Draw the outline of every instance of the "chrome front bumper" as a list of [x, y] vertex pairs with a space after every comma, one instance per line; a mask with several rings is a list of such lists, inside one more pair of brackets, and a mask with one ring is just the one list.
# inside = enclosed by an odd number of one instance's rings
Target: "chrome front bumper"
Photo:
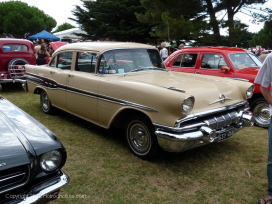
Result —
[[[244, 127], [248, 127], [254, 125], [254, 118], [251, 112], [247, 111], [241, 111], [237, 114], [237, 118], [235, 118], [234, 122], [226, 126], [218, 128], [214, 128], [212, 125], [207, 122], [199, 123], [196, 125], [187, 125], [186, 127], [178, 128], [164, 127], [154, 124], [156, 128], [155, 134], [157, 137], [159, 145], [166, 151], [176, 152], [180, 152], [200, 146], [214, 142], [219, 142], [230, 137], [235, 133]], [[222, 138], [222, 135], [225, 135], [225, 138]]]
[[[46, 181], [41, 183], [33, 188], [28, 194], [24, 195], [16, 195], [18, 200], [19, 199], [23, 199], [24, 200], [18, 203], [23, 204], [44, 204], [56, 199], [61, 188], [68, 184], [69, 182], [69, 178], [65, 173], [61, 171], [62, 175], [61, 175], [56, 179]], [[14, 195], [10, 195], [6, 192], [6, 198], [13, 198], [10, 196], [16, 196]]]

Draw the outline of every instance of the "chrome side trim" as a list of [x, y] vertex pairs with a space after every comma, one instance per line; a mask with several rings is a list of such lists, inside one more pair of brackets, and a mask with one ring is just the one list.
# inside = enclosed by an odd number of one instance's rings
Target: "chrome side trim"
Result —
[[241, 78], [235, 78], [227, 77], [223, 77], [226, 78], [235, 80], [244, 81], [248, 82], [249, 80]]
[[57, 83], [57, 82], [51, 79], [45, 77], [43, 77], [51, 81], [46, 81], [38, 77], [29, 75], [26, 75], [27, 81], [34, 84], [38, 85], [47, 89], [55, 90], [56, 89], [62, 90], [73, 93], [83, 95], [89, 97], [96, 98], [96, 99], [110, 102], [120, 104], [125, 106], [129, 106], [138, 108], [146, 110], [156, 112], [160, 112], [156, 109], [143, 105], [124, 100], [115, 98], [92, 92], [76, 88]]
[[185, 90], [173, 87], [162, 86], [160, 87], [164, 88], [177, 91], [184, 93], [187, 92]]

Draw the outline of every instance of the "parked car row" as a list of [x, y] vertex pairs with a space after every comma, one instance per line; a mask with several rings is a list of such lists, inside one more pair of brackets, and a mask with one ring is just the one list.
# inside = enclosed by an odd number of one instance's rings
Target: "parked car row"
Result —
[[[84, 42], [61, 46], [53, 54], [48, 64], [40, 66], [32, 65], [28, 63], [23, 66], [24, 73], [21, 81], [25, 90], [33, 94], [39, 94], [41, 110], [47, 114], [51, 114], [58, 108], [75, 115], [97, 125], [108, 129], [114, 127], [124, 129], [126, 141], [131, 152], [139, 158], [150, 160], [159, 155], [162, 151], [181, 152], [213, 143], [222, 142], [230, 138], [238, 131], [245, 127], [253, 126], [254, 118], [250, 110], [257, 94], [254, 84], [242, 79], [246, 70], [257, 70], [258, 61], [253, 57], [238, 49], [208, 48], [190, 48], [174, 52], [164, 63], [156, 48], [147, 44], [112, 42]], [[8, 202], [15, 199], [5, 197], [7, 193], [17, 196], [19, 202], [25, 200], [29, 203], [36, 202], [44, 203], [50, 201], [48, 198], [56, 198], [60, 189], [69, 182], [69, 178], [61, 169], [65, 163], [67, 155], [65, 148], [53, 133], [26, 113], [1, 97], [0, 102], [0, 119], [2, 144], [0, 142], [0, 184], [0, 202]], [[240, 58], [245, 57], [248, 65], [234, 65]], [[224, 77], [217, 77], [222, 73]], [[5, 77], [0, 82], [4, 83]], [[255, 74], [251, 74], [252, 80]]]

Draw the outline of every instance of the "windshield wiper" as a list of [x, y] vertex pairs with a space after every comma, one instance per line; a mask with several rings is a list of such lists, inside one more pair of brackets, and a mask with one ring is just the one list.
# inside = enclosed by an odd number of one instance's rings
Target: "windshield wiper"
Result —
[[144, 68], [136, 68], [138, 69], [134, 69], [128, 72], [135, 72], [145, 70]]
[[165, 68], [152, 67], [148, 69], [156, 70], [169, 71], [169, 70]]

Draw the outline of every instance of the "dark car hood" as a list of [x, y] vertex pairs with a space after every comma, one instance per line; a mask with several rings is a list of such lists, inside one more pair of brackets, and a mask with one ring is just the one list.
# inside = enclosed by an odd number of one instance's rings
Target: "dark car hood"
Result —
[[16, 130], [13, 128], [11, 128], [12, 124], [1, 111], [0, 113], [0, 164], [0, 170], [4, 169], [5, 168], [10, 168], [10, 167], [23, 165], [29, 163], [29, 158], [26, 153], [26, 150], [20, 141], [17, 136]]
[[[33, 118], [23, 111], [11, 103], [7, 100], [0, 96], [0, 164], [4, 163], [9, 164], [12, 166], [12, 163], [16, 164], [16, 166], [29, 163], [29, 160], [35, 156], [54, 149], [58, 149], [63, 147], [62, 145], [53, 133]], [[3, 168], [0, 167], [0, 169], [5, 169]]]

